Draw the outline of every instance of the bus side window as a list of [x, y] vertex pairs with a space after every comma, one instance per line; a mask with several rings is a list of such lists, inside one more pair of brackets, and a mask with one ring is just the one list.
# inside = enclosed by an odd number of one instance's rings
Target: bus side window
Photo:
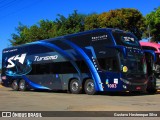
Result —
[[83, 60], [79, 62], [81, 62], [80, 65], [81, 63], [80, 69], [82, 73], [89, 73], [89, 69], [85, 62]]
[[51, 74], [54, 72], [52, 71], [53, 69], [52, 70], [53, 64], [51, 63], [46, 63], [44, 64], [32, 64], [32, 71], [28, 74], [30, 75], [34, 75], [47, 74]]
[[71, 63], [72, 62], [68, 61], [66, 62], [62, 62], [61, 65], [62, 69], [61, 67], [61, 72], [62, 74], [71, 73], [77, 73], [76, 69], [75, 68]]
[[39, 64], [38, 68], [39, 66], [39, 69], [37, 69], [38, 73], [41, 74], [49, 74], [49, 72], [48, 65], [46, 64]]

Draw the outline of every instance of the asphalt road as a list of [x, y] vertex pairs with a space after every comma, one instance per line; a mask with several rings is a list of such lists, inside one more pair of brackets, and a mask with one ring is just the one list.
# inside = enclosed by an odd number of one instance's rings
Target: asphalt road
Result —
[[[160, 111], [160, 92], [157, 92], [159, 93], [153, 95], [145, 93], [141, 94], [120, 93], [113, 93], [107, 94], [109, 93], [103, 94], [94, 95], [78, 94], [71, 94], [64, 92], [42, 91], [44, 92], [30, 91], [23, 92], [17, 91], [12, 91], [11, 88], [5, 88], [1, 86], [0, 87], [0, 111]], [[86, 118], [87, 120], [90, 118]]]

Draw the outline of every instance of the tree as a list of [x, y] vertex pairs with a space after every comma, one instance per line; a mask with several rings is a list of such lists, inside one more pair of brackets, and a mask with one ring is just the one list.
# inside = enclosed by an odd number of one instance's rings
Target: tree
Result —
[[55, 36], [54, 35], [52, 32], [53, 32], [52, 28], [54, 28], [54, 24], [55, 25], [53, 21], [45, 20], [40, 20], [38, 24], [35, 24], [30, 27], [28, 27], [20, 23], [19, 24], [17, 28], [16, 29], [17, 33], [14, 33], [10, 36], [12, 36], [12, 40], [11, 38], [10, 41], [12, 45], [13, 46], [14, 46], [27, 43], [30, 42], [36, 41], [38, 40], [47, 39]]
[[12, 36], [12, 39], [10, 41], [12, 45], [13, 46], [14, 46], [31, 42], [44, 39], [52, 38], [58, 36], [74, 33], [81, 32], [79, 31], [84, 31], [84, 20], [86, 16], [82, 14], [78, 14], [77, 11], [74, 11], [71, 15], [67, 16], [69, 17], [67, 18], [62, 15], [58, 15], [59, 19], [58, 17], [55, 21], [43, 20], [41, 20], [37, 23], [39, 24], [35, 24], [30, 27], [23, 25], [20, 22], [16, 29], [17, 33], [14, 33], [10, 36]]
[[146, 22], [145, 20], [147, 27], [148, 25], [148, 30], [146, 32], [146, 36], [150, 36], [151, 34], [152, 39], [151, 37], [151, 41], [156, 41], [156, 42], [160, 41], [160, 29], [159, 31], [160, 27], [160, 7], [159, 7], [152, 12], [146, 15]]
[[142, 31], [144, 31], [145, 27], [144, 21], [144, 17], [142, 15], [138, 10], [134, 9], [126, 8], [128, 9], [121, 8], [123, 9], [110, 10], [109, 12], [105, 12], [99, 15], [98, 19], [99, 27], [103, 28], [105, 27], [114, 28], [118, 28], [122, 30], [129, 31], [135, 34], [138, 38], [139, 39], [141, 39], [142, 35]]
[[142, 31], [146, 30], [145, 29], [144, 18], [140, 12], [138, 10], [134, 9], [125, 9], [121, 8], [123, 9], [110, 10], [109, 12], [105, 12], [101, 14], [89, 14], [91, 15], [78, 14], [76, 10], [71, 14], [70, 13], [68, 17], [64, 17], [64, 16], [59, 14], [57, 19], [53, 21], [45, 20], [41, 20], [36, 24], [33, 25], [29, 27], [20, 23], [16, 30], [18, 32], [12, 34], [12, 38], [10, 41], [13, 46], [35, 41], [45, 39], [52, 38], [58, 36], [80, 32], [86, 30], [88, 30], [98, 28], [107, 28], [105, 27], [113, 28], [117, 28], [134, 33], [140, 40], [142, 36]]
[[54, 36], [54, 32], [55, 32], [53, 28], [54, 28], [55, 24], [54, 21], [44, 20], [40, 20], [38, 26], [39, 24], [39, 30], [40, 38], [38, 39], [46, 39], [51, 38], [56, 36]]
[[82, 31], [84, 31], [84, 23], [85, 15], [81, 14], [78, 14], [76, 10], [74, 12], [68, 16], [68, 18], [67, 18], [62, 15], [58, 15], [59, 19], [58, 17], [55, 22], [57, 27], [56, 28], [56, 32], [57, 32], [56, 36], [66, 35], [67, 34], [76, 33]]
[[29, 34], [29, 28], [26, 26], [20, 23], [19, 24], [19, 25], [16, 29], [17, 33], [18, 34], [14, 33], [10, 36], [12, 36], [12, 39], [8, 40], [11, 42], [12, 46], [14, 46], [26, 43], [27, 42], [28, 42], [27, 34]]
[[97, 28], [99, 28], [99, 26], [98, 19], [96, 19], [100, 16], [99, 15], [95, 13], [93, 14], [88, 15], [85, 19], [85, 23], [84, 21], [85, 25], [84, 23], [85, 30], [89, 30]]

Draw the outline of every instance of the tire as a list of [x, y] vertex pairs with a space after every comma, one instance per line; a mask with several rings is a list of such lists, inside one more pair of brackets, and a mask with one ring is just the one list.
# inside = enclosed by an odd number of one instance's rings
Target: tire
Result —
[[70, 92], [74, 94], [78, 94], [82, 93], [82, 88], [80, 83], [77, 79], [73, 79], [72, 81], [71, 79], [70, 86]]
[[147, 89], [147, 92], [151, 94], [154, 94], [158, 91], [155, 89]]
[[13, 80], [12, 85], [11, 83], [11, 87], [14, 91], [18, 91], [19, 90], [18, 81], [19, 80]]
[[150, 76], [149, 79], [147, 86], [147, 92], [151, 94], [153, 94], [157, 92], [156, 85], [156, 77], [154, 76]]
[[92, 79], [88, 79], [88, 81], [87, 79], [84, 86], [85, 92], [86, 94], [91, 95], [95, 95], [96, 93], [94, 82]]
[[19, 85], [19, 90], [22, 91], [26, 91], [26, 84], [25, 80], [21, 79], [23, 80], [20, 80]]
[[143, 93], [142, 91], [130, 91], [131, 94], [134, 94], [139, 95]]

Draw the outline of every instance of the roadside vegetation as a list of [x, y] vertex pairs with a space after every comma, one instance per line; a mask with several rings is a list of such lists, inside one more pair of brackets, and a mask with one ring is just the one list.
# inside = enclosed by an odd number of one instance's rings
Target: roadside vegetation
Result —
[[160, 40], [160, 29], [159, 31], [160, 25], [160, 7], [158, 7], [150, 13], [145, 16], [143, 16], [141, 12], [135, 9], [127, 8], [118, 9], [114, 10], [111, 10], [107, 12], [104, 12], [100, 14], [94, 13], [87, 15], [78, 13], [76, 10], [71, 14], [68, 15], [68, 17], [59, 14], [55, 20], [41, 20], [37, 23], [31, 26], [23, 25], [25, 24], [19, 23], [19, 24], [16, 29], [16, 33], [13, 33], [11, 39], [9, 40], [12, 46], [14, 46], [31, 42], [44, 39], [52, 38], [58, 36], [75, 33], [83, 31], [88, 30], [99, 28], [117, 28], [122, 30], [129, 31], [135, 34], [139, 40], [150, 37], [151, 39], [149, 40], [157, 42]]

